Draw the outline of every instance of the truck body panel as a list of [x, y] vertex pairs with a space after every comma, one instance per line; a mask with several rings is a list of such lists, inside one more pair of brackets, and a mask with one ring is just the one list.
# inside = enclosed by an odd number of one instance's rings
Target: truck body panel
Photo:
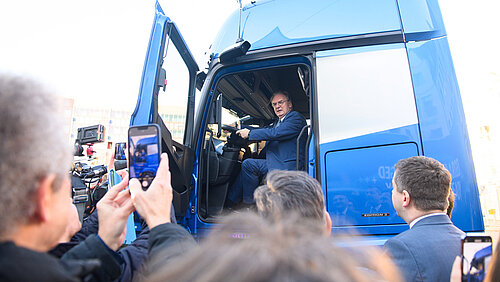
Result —
[[[268, 101], [274, 90], [286, 90], [291, 93], [294, 109], [306, 118], [308, 125], [304, 130], [307, 141], [305, 170], [322, 184], [327, 210], [333, 218], [333, 232], [355, 231], [374, 243], [408, 229], [407, 225], [396, 214], [391, 201], [391, 182], [396, 161], [410, 156], [423, 155], [437, 159], [447, 167], [453, 176], [452, 189], [457, 196], [452, 221], [465, 232], [483, 231], [484, 227], [464, 113], [439, 6], [436, 0], [331, 1], [319, 0], [306, 2], [298, 1], [271, 0], [251, 2], [240, 11], [233, 13], [221, 29], [210, 49], [211, 59], [206, 73], [200, 72], [177, 27], [166, 17], [158, 4], [144, 69], [137, 107], [131, 119], [131, 125], [143, 123], [158, 123], [162, 129], [163, 144], [173, 167], [174, 204], [179, 221], [193, 234], [201, 236], [215, 224], [215, 218], [223, 211], [225, 196], [239, 170], [242, 159], [257, 156], [262, 146], [256, 143], [245, 143], [226, 133], [219, 135], [216, 125], [222, 121], [217, 111], [223, 110], [225, 116], [246, 125], [265, 126], [275, 118]], [[157, 94], [162, 85], [162, 69], [171, 67], [162, 60], [171, 39], [190, 72], [184, 144], [173, 142], [157, 111]], [[251, 45], [248, 50], [227, 59], [228, 50], [247, 40]], [[199, 107], [194, 112], [194, 84], [200, 87]]]

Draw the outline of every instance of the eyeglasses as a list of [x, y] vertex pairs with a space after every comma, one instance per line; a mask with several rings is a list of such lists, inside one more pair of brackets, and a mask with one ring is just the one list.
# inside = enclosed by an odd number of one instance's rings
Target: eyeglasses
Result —
[[280, 100], [280, 101], [272, 103], [271, 103], [274, 108], [278, 105], [281, 106], [286, 102], [290, 101], [288, 100]]

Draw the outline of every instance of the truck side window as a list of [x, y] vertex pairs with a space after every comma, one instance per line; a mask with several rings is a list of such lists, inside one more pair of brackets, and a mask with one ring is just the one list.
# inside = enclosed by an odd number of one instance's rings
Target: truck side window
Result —
[[166, 44], [162, 68], [166, 71], [165, 88], [164, 93], [160, 90], [158, 97], [158, 111], [163, 120], [163, 121], [172, 134], [172, 139], [182, 144], [184, 135], [187, 107], [187, 98], [189, 87], [189, 72], [177, 50], [169, 39], [167, 39], [165, 44]]

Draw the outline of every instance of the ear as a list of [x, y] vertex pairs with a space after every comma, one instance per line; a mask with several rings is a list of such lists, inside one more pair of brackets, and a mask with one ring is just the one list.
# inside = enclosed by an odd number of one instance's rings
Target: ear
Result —
[[411, 202], [411, 198], [409, 193], [407, 192], [409, 191], [403, 190], [402, 193], [402, 205], [403, 207], [407, 207], [409, 206]]
[[325, 229], [327, 235], [329, 236], [331, 234], [332, 222], [331, 218], [328, 212], [326, 210], [325, 212], [326, 229], [326, 231]]
[[55, 178], [55, 174], [50, 174], [43, 179], [39, 184], [36, 195], [35, 201], [36, 205], [34, 213], [34, 219], [39, 222], [46, 222], [50, 217], [50, 210], [49, 208], [53, 203], [54, 192], [52, 188]]

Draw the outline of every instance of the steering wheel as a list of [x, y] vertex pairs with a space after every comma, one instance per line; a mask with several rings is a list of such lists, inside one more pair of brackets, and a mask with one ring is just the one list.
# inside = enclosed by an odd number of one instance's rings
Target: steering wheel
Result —
[[221, 129], [222, 127], [222, 129], [231, 132], [229, 133], [234, 133], [240, 129], [237, 128], [232, 126], [226, 125], [222, 125]]

